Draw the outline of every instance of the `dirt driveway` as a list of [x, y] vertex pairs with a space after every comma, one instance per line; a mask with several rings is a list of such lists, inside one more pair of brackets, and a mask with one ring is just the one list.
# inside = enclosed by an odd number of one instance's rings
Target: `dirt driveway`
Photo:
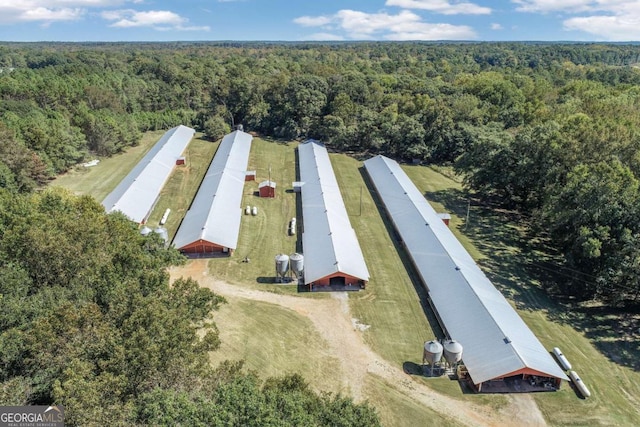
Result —
[[[388, 362], [375, 353], [364, 341], [360, 329], [351, 316], [346, 292], [333, 293], [331, 299], [309, 299], [302, 297], [275, 294], [228, 284], [208, 275], [206, 260], [192, 260], [184, 267], [174, 268], [170, 270], [172, 280], [182, 277], [191, 277], [220, 295], [269, 303], [290, 309], [307, 318], [312, 322], [318, 333], [322, 336], [337, 359], [350, 362], [341, 366], [343, 386], [350, 391], [355, 401], [364, 400], [362, 389], [366, 375], [375, 375], [408, 397], [446, 417], [467, 426], [546, 426], [544, 418], [532, 397], [526, 394], [508, 395], [508, 404], [498, 410], [458, 400], [434, 391], [428, 387], [415, 381], [400, 368]], [[360, 363], [352, 363], [355, 359]]]

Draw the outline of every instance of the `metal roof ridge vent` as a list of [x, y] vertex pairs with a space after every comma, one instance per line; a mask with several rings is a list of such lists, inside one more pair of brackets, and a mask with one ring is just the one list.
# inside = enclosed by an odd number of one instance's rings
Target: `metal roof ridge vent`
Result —
[[510, 338], [506, 336], [505, 336], [503, 340], [504, 340], [505, 344], [510, 344], [511, 342]]
[[460, 267], [456, 265], [455, 268], [456, 271], [460, 271], [462, 269]]

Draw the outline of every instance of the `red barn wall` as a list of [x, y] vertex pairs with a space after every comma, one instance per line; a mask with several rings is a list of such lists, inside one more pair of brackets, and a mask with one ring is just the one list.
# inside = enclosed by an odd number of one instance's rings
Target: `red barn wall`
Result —
[[264, 186], [259, 189], [259, 193], [260, 197], [265, 197], [274, 198], [275, 196], [275, 188], [273, 187], [268, 186]]
[[[187, 254], [205, 254], [224, 253], [224, 247], [207, 241], [199, 240], [188, 245], [179, 248], [180, 251]], [[233, 253], [231, 249], [229, 249], [229, 253]]]

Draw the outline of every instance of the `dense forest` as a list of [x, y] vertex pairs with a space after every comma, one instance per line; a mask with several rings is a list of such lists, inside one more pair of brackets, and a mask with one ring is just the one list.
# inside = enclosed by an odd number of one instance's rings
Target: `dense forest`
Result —
[[[210, 369], [203, 356], [217, 345], [217, 332], [208, 314], [224, 301], [188, 280], [169, 287], [165, 267], [182, 261], [177, 254], [139, 237], [129, 222], [117, 215], [105, 216], [97, 202], [57, 191], [34, 192], [56, 175], [93, 156], [110, 156], [138, 143], [142, 132], [188, 124], [216, 140], [237, 124], [266, 136], [291, 140], [311, 137], [323, 140], [332, 150], [362, 155], [384, 154], [398, 160], [452, 166], [472, 194], [521, 213], [533, 233], [545, 238], [574, 276], [544, 282], [549, 291], [584, 300], [593, 299], [623, 307], [638, 303], [640, 287], [640, 46], [620, 44], [453, 43], [379, 43], [287, 44], [254, 43], [0, 44], [0, 301], [0, 402], [63, 401], [79, 410], [77, 425], [94, 416], [119, 416], [114, 422], [174, 423], [171, 418], [195, 412], [206, 425], [250, 419], [267, 426], [276, 415], [298, 425], [322, 424], [331, 416], [377, 423], [373, 410], [337, 396], [316, 396], [298, 376], [263, 381], [234, 364]], [[242, 396], [256, 400], [241, 409], [223, 404]]]

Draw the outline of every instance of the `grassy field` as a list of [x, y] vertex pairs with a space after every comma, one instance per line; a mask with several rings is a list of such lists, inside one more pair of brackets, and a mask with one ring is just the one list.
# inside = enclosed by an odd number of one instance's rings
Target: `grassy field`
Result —
[[167, 208], [172, 210], [164, 226], [168, 232], [170, 239], [174, 237], [180, 223], [191, 203], [217, 149], [219, 142], [214, 143], [197, 137], [189, 145], [186, 151], [186, 165], [177, 167], [175, 169], [162, 191], [158, 200], [148, 219], [148, 225], [152, 227], [157, 226]]
[[[215, 258], [210, 261], [210, 268], [220, 278], [232, 283], [240, 283], [264, 289], [266, 285], [272, 291], [288, 293], [297, 293], [296, 285], [274, 285], [275, 269], [274, 257], [279, 253], [290, 254], [296, 251], [299, 234], [291, 236], [287, 232], [290, 220], [296, 216], [296, 197], [291, 188], [291, 184], [295, 179], [295, 151], [296, 143], [285, 143], [254, 138], [249, 161], [248, 169], [257, 171], [256, 181], [245, 182], [242, 206], [257, 207], [257, 215], [243, 215], [236, 253], [230, 258]], [[276, 198], [261, 198], [256, 195], [259, 183], [270, 178], [276, 182]], [[242, 262], [245, 257], [250, 258], [250, 263]]]
[[[527, 235], [524, 220], [511, 212], [506, 212], [468, 197], [448, 170], [406, 165], [405, 171], [437, 209], [453, 213], [451, 228], [498, 288], [511, 300], [525, 321], [546, 347], [560, 346], [592, 392], [591, 399], [581, 399], [566, 383], [560, 392], [535, 394], [534, 398], [550, 425], [640, 425], [640, 380], [638, 340], [621, 339], [615, 327], [625, 319], [620, 314], [568, 305], [544, 293], [535, 278], [540, 276], [538, 267], [554, 261], [546, 252], [543, 243]], [[348, 294], [352, 315], [371, 327], [362, 334], [372, 349], [396, 366], [414, 366], [421, 361], [421, 344], [439, 333], [424, 302], [424, 292], [415, 282], [405, 256], [397, 247], [363, 172], [361, 162], [343, 155], [332, 154], [331, 158], [351, 222], [359, 238], [371, 276], [367, 290]], [[328, 298], [327, 294], [298, 294], [295, 286], [273, 284], [274, 256], [278, 253], [291, 253], [299, 249], [299, 235], [289, 236], [287, 230], [289, 220], [296, 215], [296, 195], [286, 191], [295, 179], [295, 143], [285, 143], [254, 138], [249, 168], [258, 170], [258, 181], [246, 184], [243, 205], [258, 206], [258, 216], [243, 216], [237, 252], [232, 257], [210, 259], [210, 275], [245, 287], [295, 295], [301, 298]], [[322, 343], [309, 321], [295, 312], [272, 305], [232, 299], [216, 316], [224, 342], [215, 360], [245, 358], [248, 366], [269, 375], [301, 370], [319, 388], [335, 390], [339, 381], [317, 358], [324, 358]], [[194, 140], [188, 168], [176, 170], [150, 218], [152, 224], [167, 207], [173, 209], [168, 228], [173, 233], [215, 150], [215, 144]], [[379, 378], [370, 375], [365, 384], [366, 396], [376, 407], [386, 425], [418, 425], [429, 419], [439, 426], [452, 424], [390, 387]], [[113, 187], [127, 172], [142, 155], [144, 143], [125, 154], [104, 160], [95, 168], [74, 172], [53, 182], [83, 194], [92, 194], [100, 200], [110, 190], [104, 181], [110, 176]], [[463, 394], [457, 383], [444, 378], [413, 377], [434, 389], [458, 399], [497, 408], [505, 404], [505, 396]], [[254, 195], [259, 182], [269, 177], [278, 184], [276, 199], [262, 199]], [[311, 359], [312, 370], [300, 360]], [[250, 263], [241, 262], [245, 256], [251, 259]], [[153, 139], [147, 135], [147, 148]], [[464, 224], [469, 211], [469, 222]]]
[[[535, 278], [544, 277], [539, 267], [552, 265], [558, 262], [537, 238], [527, 235], [526, 219], [513, 212], [505, 211], [471, 198], [468, 225], [458, 218], [466, 218], [469, 199], [452, 180], [447, 186], [445, 180], [432, 179], [428, 168], [405, 167], [406, 171], [419, 188], [423, 190], [429, 199], [454, 214], [453, 231], [482, 267], [492, 281], [512, 302], [521, 316], [547, 349], [559, 346], [592, 392], [592, 398], [583, 399], [566, 383], [559, 392], [534, 394], [535, 399], [548, 422], [553, 425], [585, 425], [633, 426], [640, 424], [640, 374], [635, 363], [640, 355], [637, 338], [631, 342], [620, 338], [612, 325], [624, 319], [624, 315], [597, 316], [575, 304], [570, 305], [549, 296], [541, 290], [541, 283]], [[597, 339], [605, 337], [609, 344], [606, 351]], [[546, 279], [556, 278], [561, 268]], [[598, 336], [594, 331], [605, 331]], [[614, 355], [619, 357], [617, 364]]]
[[101, 202], [119, 183], [124, 178], [146, 153], [160, 138], [164, 133], [164, 131], [146, 132], [137, 146], [129, 148], [125, 153], [118, 154], [107, 158], [98, 158], [101, 162], [97, 165], [92, 167], [86, 168], [82, 166], [78, 166], [67, 173], [53, 180], [50, 185], [63, 187], [69, 189], [75, 193], [81, 195], [87, 194], [91, 195], [97, 200]]
[[282, 375], [288, 373], [300, 373], [311, 383], [314, 389], [335, 392], [342, 392], [340, 374], [335, 368], [338, 362], [327, 349], [324, 341], [315, 330], [310, 320], [290, 310], [267, 303], [237, 299], [229, 299], [216, 315], [216, 323], [220, 331], [221, 347], [219, 351], [212, 353], [212, 362], [216, 364], [225, 360], [245, 360], [246, 366], [258, 372], [262, 377]]

